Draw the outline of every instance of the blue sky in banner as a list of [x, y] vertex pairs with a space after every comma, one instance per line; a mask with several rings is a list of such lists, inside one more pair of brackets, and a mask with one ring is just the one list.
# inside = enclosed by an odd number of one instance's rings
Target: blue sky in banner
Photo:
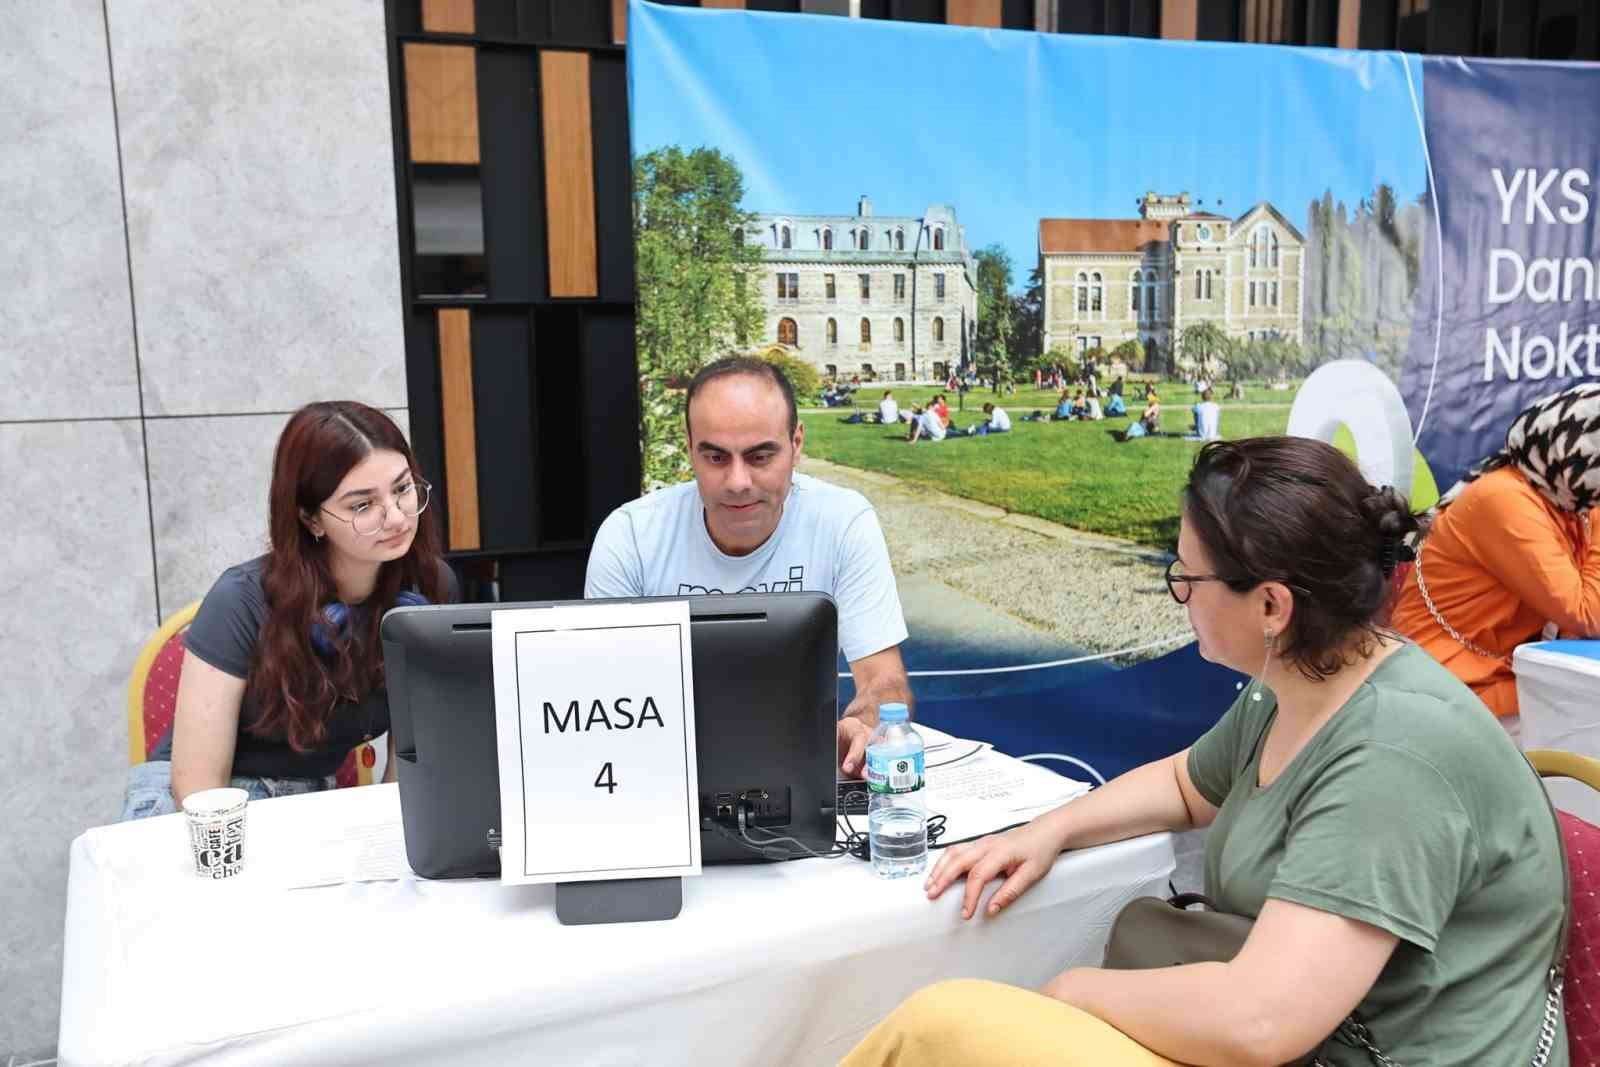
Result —
[[951, 203], [975, 248], [998, 241], [1012, 255], [1020, 288], [1036, 258], [1039, 217], [1135, 217], [1142, 193], [1190, 191], [1209, 210], [1237, 217], [1259, 200], [1271, 200], [1303, 233], [1308, 203], [1328, 190], [1351, 206], [1387, 180], [1404, 202], [1426, 189], [1426, 166], [1405, 63], [1420, 106], [1423, 86], [1418, 59], [1400, 54], [972, 30], [914, 23], [660, 7], [635, 1], [629, 13], [629, 58], [634, 154], [664, 145], [716, 146], [736, 159], [745, 176], [747, 210], [849, 215], [861, 194], [870, 195], [878, 215], [916, 215], [931, 202]]

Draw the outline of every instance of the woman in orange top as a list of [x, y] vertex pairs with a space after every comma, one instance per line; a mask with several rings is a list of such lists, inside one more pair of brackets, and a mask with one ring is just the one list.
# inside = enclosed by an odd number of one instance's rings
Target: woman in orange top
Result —
[[1476, 692], [1509, 730], [1517, 733], [1519, 711], [1511, 655], [1516, 646], [1545, 635], [1600, 636], [1600, 542], [1590, 533], [1600, 495], [1600, 384], [1584, 384], [1537, 402], [1518, 416], [1508, 432], [1506, 447], [1475, 467], [1440, 500], [1425, 541], [1418, 548], [1415, 566], [1397, 602], [1390, 625], [1413, 639]]

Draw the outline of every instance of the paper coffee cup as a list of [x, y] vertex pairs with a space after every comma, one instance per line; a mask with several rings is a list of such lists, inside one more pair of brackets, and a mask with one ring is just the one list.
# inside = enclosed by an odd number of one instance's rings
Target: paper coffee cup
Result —
[[196, 873], [199, 877], [218, 880], [234, 876], [242, 870], [244, 859], [244, 842], [246, 807], [249, 796], [246, 790], [228, 787], [203, 790], [185, 797], [182, 806], [188, 821]]

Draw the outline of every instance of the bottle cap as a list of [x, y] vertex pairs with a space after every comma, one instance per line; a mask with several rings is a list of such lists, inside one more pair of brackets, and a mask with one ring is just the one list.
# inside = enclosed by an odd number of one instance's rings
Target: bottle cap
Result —
[[909, 720], [909, 710], [906, 704], [898, 702], [880, 704], [878, 710], [880, 722], [903, 722]]

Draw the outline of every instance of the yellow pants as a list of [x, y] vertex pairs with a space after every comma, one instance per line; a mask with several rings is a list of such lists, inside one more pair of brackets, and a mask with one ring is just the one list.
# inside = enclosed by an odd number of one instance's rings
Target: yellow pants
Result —
[[885, 1065], [892, 1067], [981, 1067], [988, 1064], [1026, 1067], [1181, 1067], [1173, 1061], [1150, 1051], [1110, 1025], [1077, 1008], [1021, 988], [988, 981], [963, 979], [943, 982], [919, 990], [900, 1005], [841, 1061], [841, 1067]]

